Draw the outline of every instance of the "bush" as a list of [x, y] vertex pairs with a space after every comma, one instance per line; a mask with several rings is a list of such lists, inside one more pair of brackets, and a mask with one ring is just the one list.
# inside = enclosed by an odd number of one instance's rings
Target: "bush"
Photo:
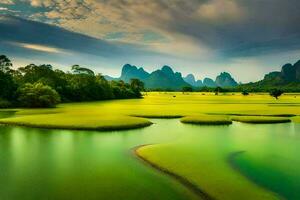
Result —
[[12, 106], [10, 102], [6, 100], [2, 99], [0, 99], [0, 108], [8, 108]]
[[18, 89], [18, 100], [21, 106], [33, 108], [49, 107], [53, 107], [60, 102], [60, 97], [58, 93], [53, 89], [50, 86], [44, 85], [41, 83], [33, 83], [35, 84], [26, 83], [25, 85]]
[[242, 95], [247, 96], [249, 95], [249, 92], [245, 91], [244, 92], [243, 90]]

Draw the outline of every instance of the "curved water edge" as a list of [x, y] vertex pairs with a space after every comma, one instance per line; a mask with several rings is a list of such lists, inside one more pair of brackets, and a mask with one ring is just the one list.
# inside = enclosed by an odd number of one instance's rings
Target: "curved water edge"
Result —
[[207, 193], [184, 177], [181, 176], [167, 169], [162, 167], [140, 155], [138, 152], [139, 149], [144, 147], [147, 146], [154, 145], [152, 144], [148, 144], [144, 145], [140, 145], [132, 149], [134, 156], [144, 163], [149, 166], [159, 171], [163, 174], [169, 176], [173, 178], [189, 189], [201, 198], [201, 199], [206, 200], [214, 200], [214, 198], [212, 197]]
[[[151, 161], [143, 160], [140, 156], [136, 155], [139, 160], [134, 159], [131, 155], [124, 156], [124, 152], [127, 153], [134, 148], [134, 154], [140, 148], [145, 145], [140, 146], [140, 144], [161, 144], [172, 141], [184, 140], [188, 139], [195, 142], [200, 139], [210, 142], [213, 142], [211, 148], [220, 147], [221, 151], [228, 146], [234, 147], [242, 141], [246, 141], [254, 135], [261, 137], [268, 135], [268, 139], [272, 140], [273, 136], [269, 139], [270, 133], [268, 132], [274, 125], [250, 125], [238, 123], [234, 123], [230, 126], [197, 126], [181, 124], [178, 119], [170, 119], [166, 120], [158, 119], [153, 121], [155, 125], [146, 128], [109, 133], [98, 134], [99, 132], [89, 132], [79, 131], [75, 133], [71, 131], [55, 130], [31, 129], [8, 127], [6, 128], [16, 131], [5, 133], [5, 126], [0, 135], [0, 166], [0, 170], [5, 173], [6, 170], [11, 170], [10, 173], [14, 174], [14, 169], [22, 169], [31, 168], [32, 159], [39, 161], [40, 157], [35, 158], [36, 154], [40, 155], [43, 160], [49, 156], [49, 166], [54, 166], [54, 171], [57, 170], [55, 167], [57, 163], [63, 163], [61, 170], [65, 169], [70, 170], [65, 174], [73, 173], [80, 177], [85, 176], [85, 180], [91, 181], [93, 184], [94, 179], [84, 172], [80, 174], [73, 169], [74, 167], [70, 160], [70, 155], [80, 157], [81, 163], [88, 163], [87, 168], [95, 170], [99, 168], [103, 170], [96, 175], [102, 177], [110, 173], [106, 170], [125, 170], [123, 175], [130, 176], [130, 172], [133, 164], [136, 178], [140, 177], [140, 181], [144, 181], [141, 185], [146, 184], [144, 174], [137, 171], [147, 170], [149, 174], [154, 173], [163, 174], [156, 177], [157, 185], [162, 181], [170, 178], [170, 182], [164, 187], [171, 187], [176, 182], [184, 188], [187, 188], [202, 198], [213, 199], [209, 196], [206, 196], [206, 192], [191, 183], [186, 183], [186, 180], [180, 181], [183, 177], [175, 178], [179, 175], [168, 173], [159, 167], [157, 168], [151, 164]], [[288, 128], [292, 125], [286, 124], [280, 124], [273, 130], [284, 135], [288, 135]], [[115, 192], [115, 186], [131, 183], [114, 181], [114, 186], [111, 186], [110, 191]], [[4, 156], [8, 147], [13, 152], [14, 158]], [[95, 161], [104, 156], [106, 158], [114, 161], [105, 163], [101, 158], [98, 166]], [[26, 174], [34, 170], [30, 169], [29, 171], [22, 174], [21, 179], [24, 175], [24, 180], [31, 179]], [[4, 168], [14, 163], [19, 165], [14, 168]], [[32, 148], [35, 153], [26, 155], [27, 151]], [[46, 179], [40, 182], [31, 182], [42, 186]], [[150, 189], [159, 193], [159, 187], [153, 189], [150, 183]], [[257, 134], [252, 130], [259, 131], [266, 130], [267, 132]], [[81, 185], [74, 180], [71, 184], [76, 185]], [[85, 143], [82, 149], [78, 147]], [[22, 162], [26, 164], [28, 158], [27, 165], [22, 166]], [[154, 170], [146, 165], [151, 166], [157, 170]], [[56, 148], [63, 148], [62, 152]], [[243, 149], [237, 146], [236, 150]], [[94, 183], [99, 184], [99, 179]], [[144, 165], [137, 161], [143, 161]], [[13, 158], [16, 162], [11, 162]], [[0, 189], [2, 183], [0, 179]], [[238, 155], [242, 155], [241, 151]], [[8, 185], [7, 187], [16, 185]], [[144, 190], [136, 190], [140, 192]], [[40, 151], [36, 152], [37, 148]], [[51, 160], [56, 161], [52, 163]]]
[[[264, 188], [268, 190], [270, 190], [270, 188], [264, 187], [266, 186], [257, 181], [253, 178], [250, 176], [246, 176], [248, 175], [244, 173], [239, 166], [235, 161], [237, 157], [241, 156], [241, 155], [246, 153], [246, 151], [242, 150], [240, 151], [233, 152], [228, 156], [227, 160], [228, 164], [236, 171], [242, 175], [250, 181], [255, 184], [259, 186], [260, 187]], [[278, 195], [278, 199], [285, 200], [285, 198], [278, 193], [273, 191], [272, 191], [277, 197]]]

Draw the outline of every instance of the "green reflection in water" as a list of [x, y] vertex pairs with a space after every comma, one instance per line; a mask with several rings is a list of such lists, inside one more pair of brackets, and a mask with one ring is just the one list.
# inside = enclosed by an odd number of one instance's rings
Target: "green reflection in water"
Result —
[[175, 134], [167, 132], [160, 132], [168, 127], [168, 122], [162, 124], [162, 126], [155, 125], [146, 129], [142, 129], [130, 131], [114, 132], [105, 133], [97, 132], [34, 129], [19, 127], [0, 127], [0, 199], [10, 200], [19, 199], [25, 200], [46, 199], [70, 199], [74, 200], [79, 199], [119, 199], [131, 199], [129, 200], [142, 199], [167, 199], [174, 200], [197, 199], [194, 194], [171, 178], [167, 177], [147, 166], [146, 166], [132, 155], [132, 148], [141, 144], [169, 141], [179, 136]]
[[[144, 144], [167, 143], [175, 143], [190, 151], [200, 151], [215, 152], [211, 155], [219, 154], [221, 158], [234, 152], [243, 150], [247, 152], [234, 160], [235, 166], [250, 179], [267, 188], [288, 198], [292, 199], [298, 195], [299, 187], [300, 160], [298, 155], [300, 142], [298, 133], [300, 129], [299, 125], [293, 124], [259, 125], [251, 125], [236, 123], [230, 126], [197, 126], [181, 124], [177, 118], [167, 120], [153, 120], [154, 125], [143, 129], [126, 131], [106, 132], [51, 130], [35, 129], [15, 127], [0, 127], [0, 199], [10, 200], [19, 199], [25, 200], [46, 199], [70, 199], [74, 200], [81, 199], [100, 199], [153, 200], [160, 199], [169, 200], [197, 199], [190, 191], [172, 179], [163, 175], [142, 163], [132, 155], [132, 148]], [[295, 195], [287, 196], [287, 192]], [[276, 187], [269, 183], [275, 183]]]
[[262, 186], [279, 194], [285, 198], [285, 199], [296, 200], [300, 199], [300, 158], [299, 154], [300, 150], [300, 129], [299, 124], [292, 124], [289, 126], [275, 126], [273, 127], [269, 126], [267, 133], [261, 133], [265, 136], [264, 140], [257, 140], [258, 144], [254, 144], [256, 148], [251, 149], [251, 151], [246, 151], [234, 157], [232, 161], [233, 166], [237, 168], [241, 173], [245, 174], [248, 178]]

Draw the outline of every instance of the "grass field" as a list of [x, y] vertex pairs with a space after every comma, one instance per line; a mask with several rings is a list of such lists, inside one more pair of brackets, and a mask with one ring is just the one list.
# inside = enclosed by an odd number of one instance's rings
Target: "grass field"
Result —
[[[4, 119], [0, 119], [0, 123], [18, 125], [24, 125], [36, 127], [75, 129], [110, 130], [137, 128], [151, 125], [151, 121], [141, 118], [174, 118], [207, 114], [212, 115], [246, 115], [279, 116], [289, 116], [300, 115], [300, 109], [296, 109], [300, 106], [300, 95], [296, 94], [288, 94], [284, 95], [277, 100], [271, 97], [267, 94], [252, 94], [248, 96], [244, 96], [238, 93], [233, 93], [217, 96], [212, 93], [195, 93], [183, 94], [179, 92], [154, 92], [145, 94], [143, 99], [118, 100], [95, 102], [76, 103], [60, 104], [57, 108], [49, 109], [16, 109], [16, 114], [12, 117]], [[219, 122], [219, 118], [210, 117], [205, 119], [213, 123], [215, 118]], [[299, 117], [294, 117], [296, 122], [299, 122]]]
[[258, 200], [281, 199], [299, 199], [299, 167], [300, 160], [298, 155], [299, 149], [299, 125], [290, 123], [274, 124], [250, 124], [234, 123], [229, 126], [198, 126], [186, 124], [178, 124], [174, 119], [173, 126], [169, 123], [166, 131], [171, 131], [177, 133], [181, 133], [181, 137], [166, 143], [152, 144], [141, 147], [137, 150], [137, 154], [163, 171], [170, 172], [187, 180], [204, 191], [215, 199], [230, 200], [250, 200], [254, 199]]
[[[185, 133], [180, 141], [142, 147], [136, 151], [140, 156], [151, 162], [185, 178], [218, 199], [277, 199], [278, 196], [254, 184], [232, 168], [227, 162], [228, 156], [232, 151], [241, 150], [227, 147], [249, 141], [237, 133], [230, 137], [226, 136], [226, 130], [235, 127], [238, 123], [231, 125], [232, 121], [238, 121], [248, 123], [265, 123], [300, 122], [300, 95], [294, 94], [288, 94], [281, 96], [278, 101], [267, 94], [253, 94], [246, 96], [236, 93], [217, 96], [211, 93], [191, 93], [187, 94], [163, 92], [146, 93], [143, 99], [118, 100], [95, 102], [61, 104], [52, 109], [21, 109], [5, 110], [0, 115], [0, 123], [5, 124], [45, 128], [89, 130], [98, 130], [103, 131], [139, 128], [151, 125], [152, 118], [182, 118], [176, 119], [165, 127], [159, 133], [180, 131], [176, 134]], [[255, 127], [251, 133], [250, 139], [263, 137], [264, 134], [255, 133]], [[242, 145], [251, 151], [256, 148], [255, 141], [249, 145]], [[204, 126], [217, 124], [227, 124], [230, 126]], [[184, 124], [191, 123], [198, 126]], [[202, 125], [201, 129], [194, 129]], [[263, 126], [261, 125], [246, 125], [250, 126]], [[267, 126], [266, 132], [271, 129]], [[259, 154], [263, 153], [264, 147]]]

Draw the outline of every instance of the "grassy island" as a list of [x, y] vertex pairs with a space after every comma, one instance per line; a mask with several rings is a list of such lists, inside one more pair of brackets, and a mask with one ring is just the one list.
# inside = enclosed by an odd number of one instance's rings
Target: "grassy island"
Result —
[[205, 115], [194, 115], [196, 116], [191, 116], [183, 117], [180, 121], [183, 123], [189, 124], [206, 125], [227, 125], [232, 124], [232, 122], [229, 118], [225, 116], [221, 116]]

